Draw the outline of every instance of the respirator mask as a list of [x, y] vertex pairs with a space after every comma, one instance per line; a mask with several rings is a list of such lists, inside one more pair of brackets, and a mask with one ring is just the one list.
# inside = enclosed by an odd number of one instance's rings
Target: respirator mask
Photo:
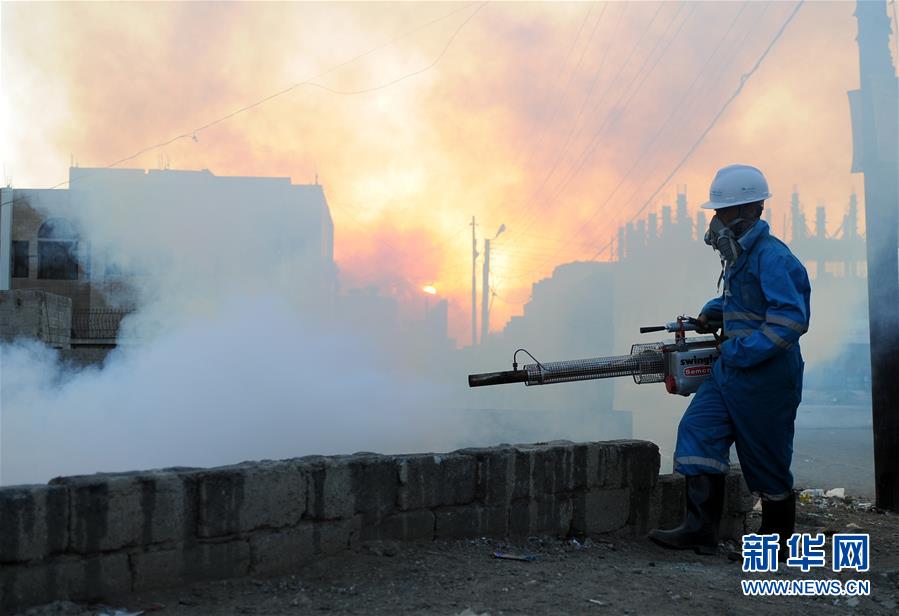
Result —
[[711, 220], [704, 237], [705, 243], [717, 251], [726, 264], [731, 265], [737, 260], [743, 250], [737, 238], [748, 229], [741, 229], [746, 219], [739, 217], [726, 226], [716, 214]]

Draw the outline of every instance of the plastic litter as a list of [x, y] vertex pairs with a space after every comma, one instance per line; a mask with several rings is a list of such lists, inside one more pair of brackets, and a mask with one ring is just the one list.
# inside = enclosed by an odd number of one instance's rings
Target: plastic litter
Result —
[[520, 561], [524, 561], [528, 562], [535, 561], [537, 557], [531, 554], [516, 554], [498, 551], [493, 553], [493, 557], [500, 559], [513, 560]]
[[834, 488], [829, 490], [824, 493], [824, 496], [830, 498], [845, 498], [845, 488]]
[[804, 503], [809, 503], [817, 496], [824, 496], [824, 491], [820, 488], [809, 488], [799, 493], [799, 500]]

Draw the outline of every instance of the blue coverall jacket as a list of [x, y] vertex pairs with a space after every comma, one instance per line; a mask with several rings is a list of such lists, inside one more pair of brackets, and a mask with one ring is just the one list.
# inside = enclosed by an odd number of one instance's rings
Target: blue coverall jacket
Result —
[[675, 469], [682, 474], [726, 473], [729, 468], [729, 448], [735, 442], [743, 474], [751, 491], [775, 498], [783, 498], [792, 490], [791, 464], [795, 414], [801, 398], [803, 363], [798, 340], [808, 329], [810, 314], [810, 285], [805, 268], [784, 243], [772, 236], [767, 222], [760, 220], [739, 240], [744, 252], [725, 272], [723, 295], [708, 302], [700, 312], [713, 320], [724, 320], [723, 332], [729, 338], [722, 344], [720, 357], [714, 364], [711, 376], [701, 385], [680, 422], [675, 453]]

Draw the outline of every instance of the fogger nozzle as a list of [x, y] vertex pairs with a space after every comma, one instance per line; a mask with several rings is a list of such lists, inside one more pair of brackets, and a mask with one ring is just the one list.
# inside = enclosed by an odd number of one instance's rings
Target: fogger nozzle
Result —
[[469, 387], [476, 387], [513, 383], [524, 382], [528, 382], [528, 372], [525, 370], [514, 370], [512, 371], [507, 371], [476, 374], [472, 374], [468, 376]]
[[664, 360], [658, 345], [635, 345], [630, 355], [530, 364], [519, 370], [468, 375], [470, 387], [522, 382], [529, 386], [627, 376], [632, 376], [638, 382], [656, 382], [664, 379]]

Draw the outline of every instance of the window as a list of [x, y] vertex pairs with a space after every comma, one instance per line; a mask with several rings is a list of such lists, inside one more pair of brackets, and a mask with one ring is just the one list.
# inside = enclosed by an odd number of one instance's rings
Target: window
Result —
[[12, 241], [12, 250], [11, 275], [14, 278], [29, 278], [29, 262], [28, 251], [29, 241]]
[[77, 258], [78, 236], [71, 224], [63, 219], [57, 218], [48, 220], [42, 224], [38, 231], [38, 278], [45, 279], [78, 280], [78, 263]]

